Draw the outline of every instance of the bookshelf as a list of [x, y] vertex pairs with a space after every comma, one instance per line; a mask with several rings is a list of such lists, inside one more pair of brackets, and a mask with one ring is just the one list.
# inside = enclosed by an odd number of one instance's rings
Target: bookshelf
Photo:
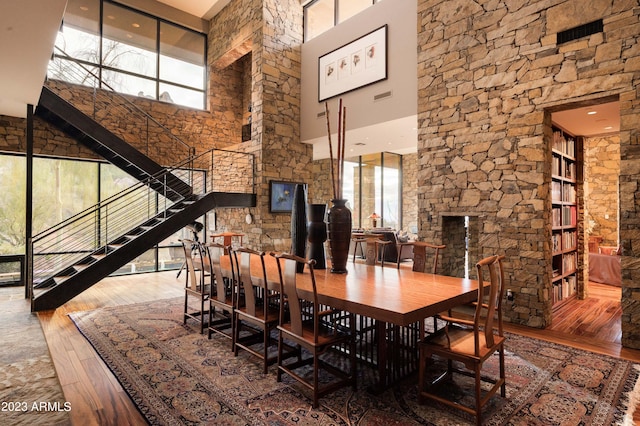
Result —
[[553, 132], [551, 185], [552, 201], [552, 227], [551, 238], [552, 260], [552, 300], [554, 308], [575, 297], [577, 289], [578, 242], [577, 233], [578, 204], [577, 199], [577, 167], [578, 169], [576, 138], [568, 133], [554, 127]]

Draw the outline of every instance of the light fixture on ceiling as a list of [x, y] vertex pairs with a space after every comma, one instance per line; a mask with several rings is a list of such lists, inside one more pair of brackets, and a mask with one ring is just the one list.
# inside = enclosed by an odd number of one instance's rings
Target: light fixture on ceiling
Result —
[[589, 115], [593, 115], [597, 114], [597, 111], [588, 111], [587, 114]]
[[132, 27], [136, 28], [140, 28], [140, 24], [136, 23], [132, 23]]

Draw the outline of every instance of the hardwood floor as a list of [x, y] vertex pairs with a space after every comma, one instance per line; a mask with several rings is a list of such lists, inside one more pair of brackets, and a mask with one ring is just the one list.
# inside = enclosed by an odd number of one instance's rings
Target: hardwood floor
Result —
[[[183, 295], [183, 276], [176, 280], [176, 271], [107, 278], [56, 310], [38, 314], [67, 401], [72, 405], [71, 416], [73, 425], [145, 425], [145, 421], [113, 375], [90, 345], [79, 332], [67, 315], [71, 312], [96, 309], [102, 307], [137, 303]], [[521, 326], [507, 325], [507, 330], [516, 333], [640, 362], [640, 351], [622, 348], [620, 344], [620, 289], [591, 283], [589, 299], [568, 304], [556, 313], [553, 326], [543, 331]], [[640, 420], [639, 409], [634, 417], [636, 421]]]

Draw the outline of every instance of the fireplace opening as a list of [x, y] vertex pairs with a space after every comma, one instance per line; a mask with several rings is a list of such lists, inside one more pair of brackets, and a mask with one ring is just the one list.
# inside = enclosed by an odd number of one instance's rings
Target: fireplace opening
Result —
[[439, 270], [441, 274], [451, 276], [463, 278], [476, 278], [475, 268], [473, 266], [477, 262], [479, 250], [478, 246], [479, 236], [479, 217], [465, 214], [442, 216], [443, 230], [443, 244], [447, 246], [442, 252], [442, 257], [441, 266]]

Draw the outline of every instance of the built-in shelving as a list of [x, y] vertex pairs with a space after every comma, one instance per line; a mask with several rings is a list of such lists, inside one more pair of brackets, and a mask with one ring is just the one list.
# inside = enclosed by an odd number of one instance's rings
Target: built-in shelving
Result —
[[552, 176], [551, 181], [552, 203], [552, 229], [551, 238], [552, 260], [552, 299], [554, 307], [576, 296], [577, 287], [578, 244], [577, 231], [578, 210], [577, 193], [577, 172], [578, 168], [576, 138], [561, 130], [554, 128], [552, 151]]

